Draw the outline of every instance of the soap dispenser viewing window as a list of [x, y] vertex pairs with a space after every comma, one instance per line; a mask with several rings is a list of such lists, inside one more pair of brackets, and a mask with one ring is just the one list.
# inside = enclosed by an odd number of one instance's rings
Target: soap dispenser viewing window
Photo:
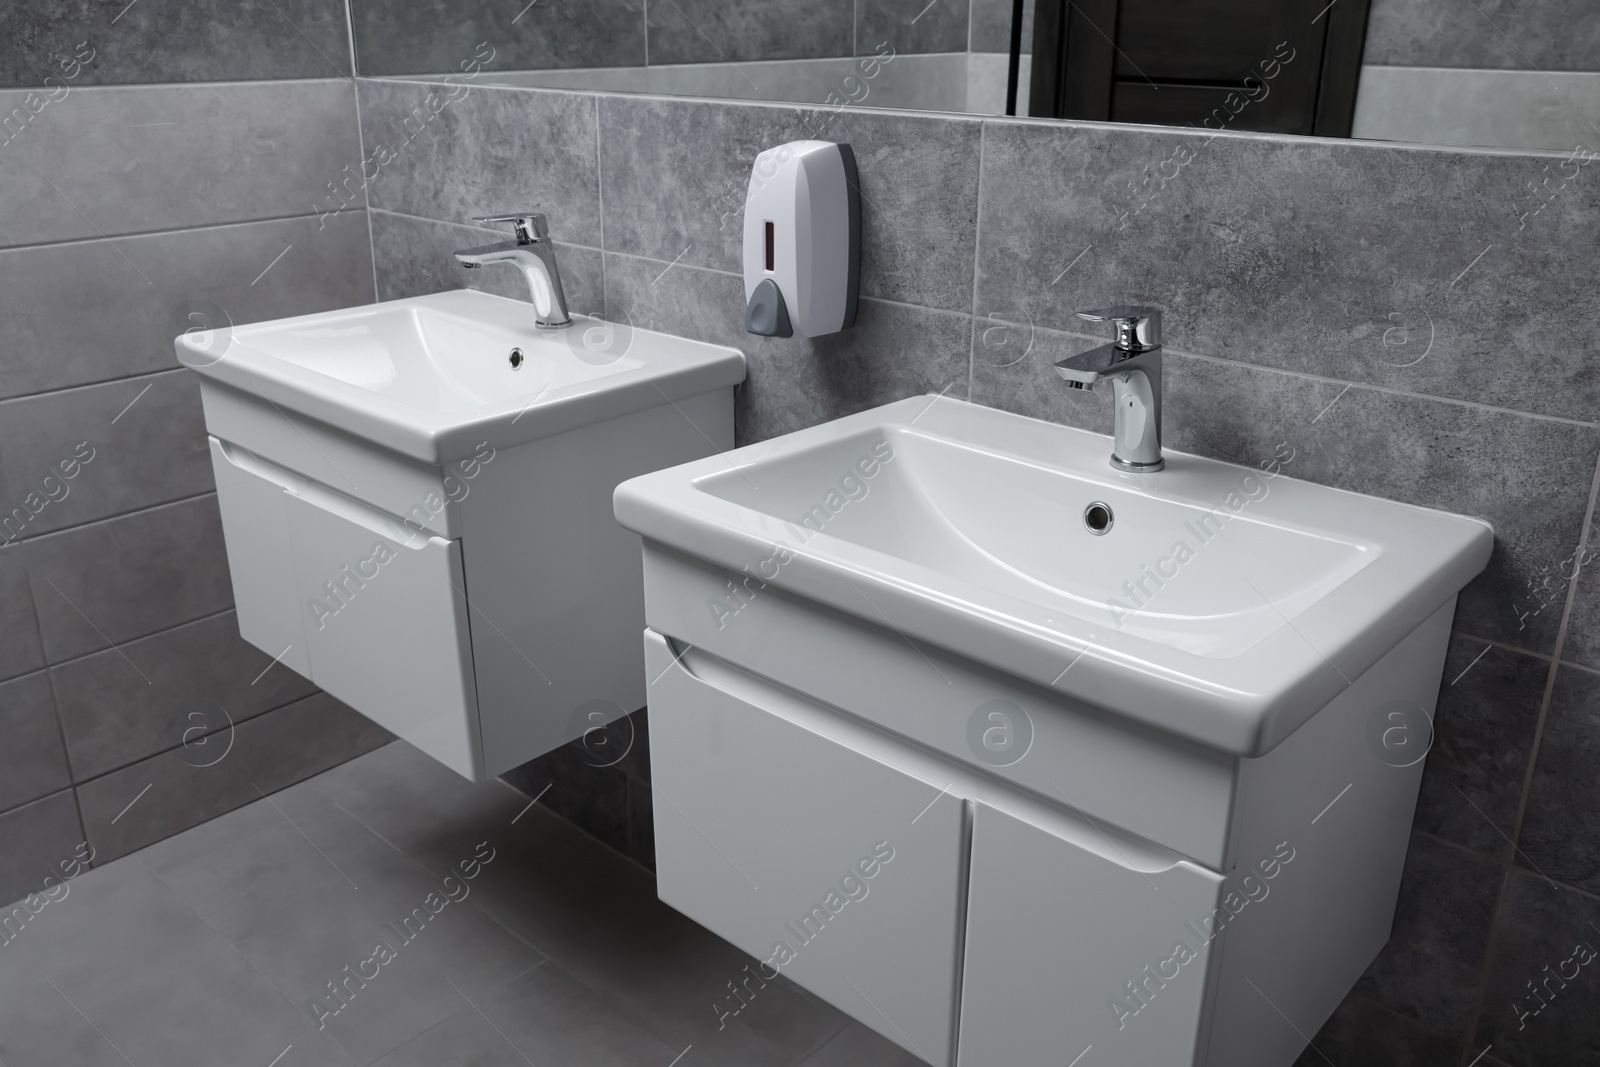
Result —
[[858, 174], [851, 146], [820, 141], [798, 141], [764, 151], [755, 159], [745, 207], [744, 254], [747, 332], [776, 337], [818, 337], [853, 326], [858, 300], [861, 243]]

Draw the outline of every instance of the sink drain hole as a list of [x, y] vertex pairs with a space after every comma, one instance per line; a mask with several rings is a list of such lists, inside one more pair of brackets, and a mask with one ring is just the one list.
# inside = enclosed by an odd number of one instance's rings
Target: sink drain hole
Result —
[[511, 367], [518, 370], [524, 361], [524, 354], [520, 348], [513, 348], [510, 353], [509, 360]]
[[1098, 536], [1103, 535], [1109, 531], [1114, 523], [1114, 515], [1110, 506], [1102, 502], [1094, 502], [1087, 507], [1083, 514], [1084, 525], [1090, 533]]

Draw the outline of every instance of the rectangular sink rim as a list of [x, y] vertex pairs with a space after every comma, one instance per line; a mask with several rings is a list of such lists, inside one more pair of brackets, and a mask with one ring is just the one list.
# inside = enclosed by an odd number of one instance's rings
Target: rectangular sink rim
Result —
[[[1240, 756], [1269, 751], [1445, 603], [1488, 563], [1493, 529], [1481, 520], [1277, 476], [1268, 513], [1310, 506], [1316, 521], [1284, 514], [1286, 522], [1378, 548], [1372, 561], [1256, 644], [1230, 659], [1195, 655], [1134, 635], [1064, 622], [1045, 624], [1037, 605], [820, 532], [799, 550], [779, 519], [703, 491], [696, 481], [852, 435], [899, 425], [960, 439], [1001, 454], [1006, 437], [1098, 458], [1109, 449], [1108, 437], [945, 397], [914, 397], [626, 482], [614, 494], [620, 523], [652, 541], [731, 570], [751, 572], [781, 544], [794, 554], [767, 583], [954, 652], [1052, 690]], [[1169, 469], [1156, 477], [1170, 485], [1259, 471], [1169, 450]], [[1055, 465], [1133, 492], [1146, 477], [1062, 460]], [[1402, 522], [1425, 530], [1408, 538]]]
[[[674, 401], [744, 381], [745, 359], [740, 350], [634, 327], [628, 355], [643, 362], [637, 368], [548, 390], [531, 400], [521, 396], [449, 413], [418, 407], [289, 361], [248, 344], [252, 334], [350, 321], [372, 311], [419, 309], [529, 338], [530, 343], [549, 343], [550, 337], [534, 330], [531, 304], [473, 290], [448, 291], [224, 328], [227, 346], [220, 358], [207, 357], [177, 336], [173, 346], [179, 361], [208, 380], [421, 461], [437, 465], [468, 456], [481, 441], [504, 448], [634, 412], [667, 400]], [[594, 320], [576, 315], [570, 330], [581, 330]], [[651, 351], [641, 356], [641, 343]]]

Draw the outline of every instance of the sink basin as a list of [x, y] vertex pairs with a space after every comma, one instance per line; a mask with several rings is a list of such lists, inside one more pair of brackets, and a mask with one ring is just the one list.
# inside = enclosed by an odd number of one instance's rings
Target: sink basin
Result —
[[174, 342], [180, 361], [207, 377], [421, 461], [435, 464], [466, 457], [482, 442], [507, 447], [741, 380], [743, 363], [739, 354], [666, 335], [635, 331], [576, 316], [573, 327], [555, 332], [535, 329], [529, 304], [469, 290], [459, 290], [352, 309], [183, 335]]
[[644, 621], [639, 539], [617, 525], [611, 513], [613, 489], [625, 479], [732, 447], [734, 387], [744, 378], [744, 356], [733, 349], [581, 319], [564, 331], [539, 331], [530, 304], [472, 291], [452, 291], [351, 309], [180, 336], [174, 340], [178, 359], [198, 372], [240, 634], [266, 654], [469, 779], [486, 780], [624, 716], [646, 703], [639, 640]]
[[[624, 483], [614, 496], [618, 521], [653, 541], [935, 645], [1024, 679], [1230, 753], [1253, 756], [1271, 749], [1452, 598], [1489, 561], [1493, 530], [1481, 521], [1314, 485], [1288, 477], [1169, 451], [1166, 471], [1147, 476], [1110, 469], [1106, 437], [944, 398], [918, 397]], [[1108, 528], [1093, 532], [1087, 510], [1102, 504]]]

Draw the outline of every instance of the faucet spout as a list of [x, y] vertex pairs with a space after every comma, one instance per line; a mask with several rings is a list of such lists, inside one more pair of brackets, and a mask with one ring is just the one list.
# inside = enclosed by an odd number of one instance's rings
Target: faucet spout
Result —
[[536, 313], [536, 326], [545, 329], [556, 329], [569, 326], [571, 322], [553, 246], [548, 236], [548, 227], [543, 214], [475, 218], [480, 222], [512, 222], [516, 235], [516, 240], [455, 251], [454, 256], [464, 269], [479, 269], [489, 264], [508, 263], [520, 269], [528, 283]]
[[1138, 473], [1151, 473], [1164, 468], [1161, 445], [1162, 359], [1158, 310], [1142, 308], [1116, 308], [1105, 311], [1080, 313], [1080, 317], [1094, 321], [1112, 321], [1117, 327], [1117, 341], [1055, 362], [1054, 367], [1070, 388], [1088, 390], [1107, 378], [1112, 382], [1114, 414], [1114, 446], [1110, 461], [1115, 469]]

